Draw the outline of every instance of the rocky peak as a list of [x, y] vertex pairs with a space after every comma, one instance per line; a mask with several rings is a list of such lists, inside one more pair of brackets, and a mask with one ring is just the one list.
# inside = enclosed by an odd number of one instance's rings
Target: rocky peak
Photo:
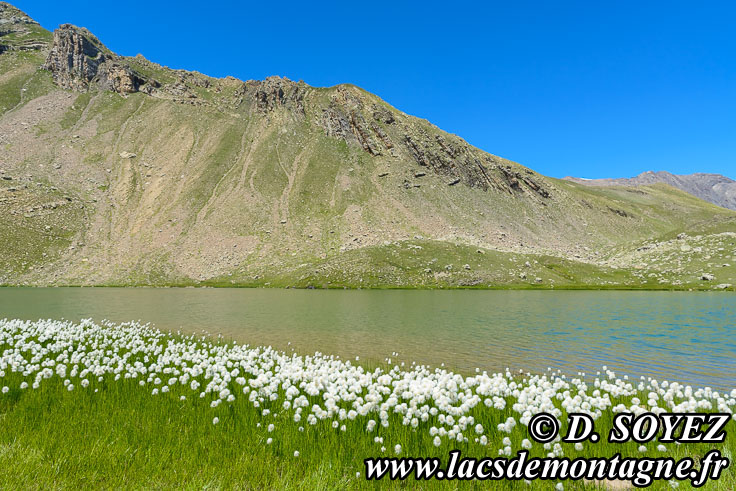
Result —
[[47, 33], [38, 23], [23, 12], [8, 3], [0, 2], [0, 54], [6, 51], [12, 50], [23, 51], [31, 51], [46, 48], [48, 44], [41, 33]]
[[55, 82], [65, 88], [77, 90], [86, 90], [91, 82], [97, 74], [101, 65], [106, 62], [107, 58], [98, 40], [85, 29], [66, 24], [55, 31], [52, 49], [49, 54], [44, 67], [52, 72]]
[[93, 83], [104, 90], [110, 90], [123, 94], [127, 94], [140, 91], [148, 91], [157, 85], [154, 81], [150, 82], [123, 62], [122, 58], [116, 55], [106, 48], [96, 37], [87, 30], [66, 23], [54, 31], [52, 47], [43, 68], [51, 71], [55, 82], [63, 88], [81, 91], [87, 91]]
[[20, 26], [31, 25], [38, 25], [38, 23], [23, 12], [15, 7], [5, 2], [0, 2], [0, 30], [5, 30], [12, 27], [16, 29]]

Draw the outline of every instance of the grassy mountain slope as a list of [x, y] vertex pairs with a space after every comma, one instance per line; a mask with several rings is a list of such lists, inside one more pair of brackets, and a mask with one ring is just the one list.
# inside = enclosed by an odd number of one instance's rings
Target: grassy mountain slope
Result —
[[[86, 30], [64, 25], [53, 36], [7, 4], [2, 4], [0, 33], [0, 153], [0, 250], [0, 284], [191, 285], [352, 286], [500, 286], [699, 287], [736, 281], [736, 214], [664, 185], [594, 188], [546, 177], [520, 165], [486, 153], [420, 119], [402, 113], [375, 96], [353, 85], [318, 88], [276, 77], [261, 81], [210, 78], [198, 73], [170, 70], [142, 58], [116, 57]], [[714, 281], [701, 281], [704, 272], [715, 275]]]

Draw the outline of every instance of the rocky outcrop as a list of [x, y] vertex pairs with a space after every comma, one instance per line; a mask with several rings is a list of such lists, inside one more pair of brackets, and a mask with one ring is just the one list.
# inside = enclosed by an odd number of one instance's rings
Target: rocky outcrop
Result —
[[415, 162], [419, 165], [431, 169], [434, 173], [450, 177], [452, 181], [458, 179], [463, 183], [471, 187], [480, 188], [486, 190], [495, 183], [489, 176], [488, 170], [479, 157], [468, 151], [463, 151], [458, 147], [449, 144], [439, 135], [440, 140], [434, 139], [424, 132], [420, 132], [416, 134], [406, 134], [402, 140], [403, 146]]
[[533, 192], [544, 198], [549, 198], [549, 192], [540, 185], [532, 176], [533, 172], [527, 169], [525, 171], [526, 175], [517, 169], [513, 169], [509, 164], [504, 166], [498, 166], [499, 173], [511, 189], [519, 191], [524, 191], [524, 189], [528, 189]]
[[[512, 195], [530, 193], [544, 199], [551, 197], [549, 191], [533, 177], [533, 173], [520, 166], [502, 165], [502, 160], [475, 149], [459, 138], [439, 132], [427, 131], [423, 125], [418, 125], [415, 119], [399, 116], [384, 105], [373, 103], [359, 89], [347, 85], [338, 87], [331, 97], [329, 106], [322, 109], [321, 116], [317, 123], [324, 128], [327, 135], [361, 147], [365, 151], [374, 156], [390, 155], [395, 157], [401, 154], [406, 155], [418, 165], [429, 170], [435, 174], [448, 177], [447, 184], [451, 186], [461, 183], [471, 187], [487, 190], [492, 188]], [[405, 181], [404, 188], [421, 187], [416, 183]], [[427, 175], [425, 171], [415, 171], [414, 177]]]
[[384, 107], [380, 107], [374, 104], [373, 109], [373, 117], [376, 121], [384, 123], [389, 125], [395, 123], [395, 118], [392, 112], [388, 109]]
[[369, 124], [359, 111], [354, 110], [347, 113], [341, 108], [334, 106], [334, 105], [322, 110], [322, 119], [320, 123], [325, 130], [328, 136], [342, 139], [349, 143], [356, 143], [362, 147], [365, 151], [375, 156], [382, 155], [384, 149], [389, 149], [393, 148], [393, 144], [389, 136], [376, 124]]
[[440, 134], [435, 135], [434, 140], [425, 133], [421, 132], [414, 135], [405, 135], [403, 139], [404, 147], [412, 158], [418, 165], [429, 168], [437, 174], [449, 176], [448, 185], [463, 183], [470, 187], [486, 190], [493, 189], [507, 193], [513, 196], [518, 193], [533, 193], [542, 198], [549, 198], [549, 192], [530, 175], [522, 175], [522, 167], [517, 168], [507, 164], [503, 165], [501, 160], [482, 152], [477, 151], [461, 140], [457, 141], [450, 141]]
[[279, 107], [289, 107], [304, 115], [304, 100], [306, 85], [302, 82], [294, 82], [285, 77], [271, 76], [262, 81], [250, 81], [246, 83], [247, 91], [251, 93], [254, 104], [257, 110], [263, 113], [272, 111]]
[[[40, 29], [39, 24], [23, 12], [11, 5], [4, 2], [0, 2], [0, 54], [10, 50], [21, 51], [35, 51], [43, 49], [47, 47], [48, 43], [37, 35]], [[14, 34], [12, 42], [10, 39], [10, 34]]]
[[20, 26], [27, 25], [38, 25], [38, 23], [22, 11], [11, 5], [5, 2], [0, 2], [0, 31], [6, 30], [9, 26], [13, 26], [12, 29], [16, 29]]
[[371, 128], [381, 141], [388, 150], [394, 148], [394, 145], [391, 139], [385, 131], [379, 126], [375, 123], [371, 123]]
[[[386, 132], [375, 122], [368, 122], [363, 115], [364, 104], [360, 97], [354, 93], [352, 88], [348, 86], [343, 86], [338, 88], [331, 98], [330, 105], [322, 110], [322, 118], [318, 123], [325, 129], [328, 136], [345, 140], [346, 142], [360, 145], [363, 150], [375, 156], [381, 155], [395, 146]], [[394, 121], [392, 116], [390, 121]]]
[[[44, 67], [52, 73], [55, 83], [63, 88], [81, 91], [86, 91], [94, 84], [105, 90], [109, 90], [124, 94], [128, 94], [140, 91], [148, 81], [121, 61], [120, 57], [107, 50], [97, 38], [85, 29], [65, 24], [54, 32], [53, 43]], [[154, 81], [149, 87], [158, 85]]]
[[196, 94], [191, 90], [187, 84], [182, 81], [170, 84], [165, 87], [165, 92], [175, 98], [191, 99], [196, 98]]
[[102, 65], [98, 73], [97, 81], [102, 89], [114, 91], [123, 94], [128, 94], [138, 92], [147, 81], [128, 67], [113, 63]]
[[327, 136], [340, 139], [347, 141], [351, 140], [352, 131], [350, 125], [350, 119], [335, 107], [330, 107], [322, 110], [322, 119], [320, 123], [325, 130]]
[[53, 46], [44, 66], [47, 70], [51, 71], [55, 82], [62, 87], [75, 90], [86, 90], [91, 82], [97, 74], [99, 67], [107, 60], [98, 41], [88, 31], [76, 28], [68, 24], [62, 26], [54, 32], [54, 39]]
[[350, 126], [357, 140], [363, 149], [372, 155], [380, 155], [381, 151], [373, 138], [372, 133], [375, 133], [375, 127], [369, 127], [362, 115], [358, 111], [353, 111], [350, 115]]

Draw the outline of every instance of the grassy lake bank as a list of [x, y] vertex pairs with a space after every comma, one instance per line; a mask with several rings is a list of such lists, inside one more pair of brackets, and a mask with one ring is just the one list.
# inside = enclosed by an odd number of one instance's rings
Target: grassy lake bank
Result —
[[[599, 434], [607, 435], [616, 411], [731, 411], [736, 405], [736, 393], [694, 389], [674, 383], [622, 379], [608, 369], [586, 378], [547, 374], [478, 373], [465, 377], [440, 368], [390, 366], [365, 368], [359, 363], [325, 355], [303, 356], [262, 348], [251, 348], [206, 337], [171, 335], [135, 324], [114, 324], [2, 321], [0, 325], [0, 465], [0, 480], [11, 487], [95, 488], [100, 486], [133, 488], [210, 487], [218, 488], [363, 489], [376, 487], [365, 480], [365, 457], [417, 456], [447, 459], [448, 451], [459, 448], [464, 456], [496, 457], [527, 448], [532, 456], [603, 457], [619, 453], [632, 457], [702, 457], [706, 448], [717, 448], [730, 459], [736, 454], [736, 439], [731, 431], [724, 444], [615, 444], [586, 442], [582, 447], [562, 442], [547, 445], [531, 442], [526, 424], [532, 414], [542, 410], [558, 415], [566, 430], [566, 414], [585, 411], [594, 417]], [[489, 483], [427, 481], [422, 488], [488, 487]], [[728, 489], [736, 485], [736, 475], [729, 468], [718, 481], [707, 483], [705, 489]], [[526, 489], [525, 482], [490, 482], [491, 489]], [[415, 484], [412, 478], [405, 483], [382, 481], [380, 487], [401, 488]], [[594, 486], [580, 482], [564, 482], [566, 489], [581, 489]], [[535, 482], [534, 489], [553, 489], [557, 482]], [[659, 481], [651, 489], [668, 489], [671, 484]]]

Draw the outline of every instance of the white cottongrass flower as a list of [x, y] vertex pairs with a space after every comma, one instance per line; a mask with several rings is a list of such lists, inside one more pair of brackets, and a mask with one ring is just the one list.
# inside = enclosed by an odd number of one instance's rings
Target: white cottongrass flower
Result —
[[218, 417], [214, 417], [212, 423], [214, 424], [212, 425], [217, 425], [220, 421]]
[[[358, 438], [373, 439], [377, 433], [388, 435], [411, 428], [420, 439], [422, 434], [438, 447], [446, 440], [451, 446], [468, 444], [469, 439], [482, 445], [488, 445], [488, 429], [474, 419], [481, 413], [502, 422], [495, 427], [502, 435], [501, 455], [508, 455], [521, 437], [516, 426], [526, 426], [534, 415], [546, 411], [562, 422], [571, 412], [585, 412], [595, 419], [611, 413], [718, 411], [728, 413], [736, 412], [736, 390], [722, 393], [708, 388], [702, 389], [644, 378], [640, 382], [618, 377], [608, 369], [586, 380], [583, 374], [568, 379], [558, 371], [540, 375], [525, 375], [523, 380], [509, 372], [493, 374], [478, 371], [472, 376], [462, 376], [442, 367], [434, 369], [414, 364], [404, 370], [398, 362], [393, 368], [369, 370], [336, 357], [319, 354], [304, 357], [266, 347], [252, 347], [214, 341], [204, 337], [170, 335], [136, 323], [116, 325], [112, 323], [0, 320], [0, 378], [10, 377], [0, 392], [9, 394], [8, 386], [40, 388], [50, 378], [73, 391], [72, 377], [84, 388], [96, 379], [102, 388], [119, 382], [144, 387], [143, 393], [186, 400], [187, 391], [202, 398], [201, 404], [216, 408], [222, 403], [258, 408], [262, 417], [280, 418], [287, 427], [292, 421], [302, 433], [305, 427], [326, 424], [347, 434], [347, 421], [355, 421]], [[560, 457], [567, 448], [558, 440], [542, 445], [549, 456]], [[520, 447], [531, 450], [532, 442], [522, 438]], [[263, 421], [270, 434], [276, 427]], [[388, 445], [380, 436], [376, 446]], [[582, 443], [573, 447], [582, 452]]]

